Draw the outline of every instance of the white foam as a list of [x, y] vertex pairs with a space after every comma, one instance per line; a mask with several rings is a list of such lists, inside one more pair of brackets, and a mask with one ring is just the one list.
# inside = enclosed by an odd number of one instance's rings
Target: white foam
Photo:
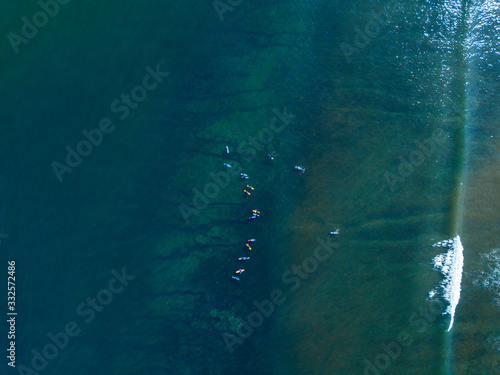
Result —
[[482, 270], [475, 275], [476, 277], [474, 283], [476, 286], [480, 286], [490, 291], [495, 295], [494, 302], [495, 304], [500, 305], [500, 249], [495, 249], [489, 253], [482, 255]]
[[499, 337], [492, 335], [488, 337], [487, 341], [491, 346], [493, 348], [498, 351], [500, 351], [500, 337]]
[[[492, 293], [494, 296], [492, 301], [495, 305], [500, 306], [500, 249], [497, 248], [488, 253], [481, 255], [482, 261], [482, 267], [480, 271], [474, 274], [475, 278], [474, 283], [477, 287], [482, 288]], [[498, 331], [493, 333], [488, 337], [487, 341], [494, 350], [500, 351], [500, 338]]]
[[436, 294], [441, 296], [450, 303], [443, 314], [449, 313], [451, 317], [450, 324], [447, 331], [450, 331], [454, 322], [455, 311], [460, 299], [461, 284], [464, 260], [463, 253], [463, 247], [459, 235], [451, 239], [438, 242], [433, 245], [433, 247], [445, 247], [449, 249], [446, 253], [440, 254], [433, 258], [434, 268], [438, 270], [443, 274], [444, 278], [437, 287], [429, 292], [429, 298], [433, 298]]

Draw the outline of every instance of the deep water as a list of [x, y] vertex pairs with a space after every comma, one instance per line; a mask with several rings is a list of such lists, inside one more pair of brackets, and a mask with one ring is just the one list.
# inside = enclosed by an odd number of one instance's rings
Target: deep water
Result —
[[[23, 374], [23, 365], [41, 374], [342, 374], [495, 374], [500, 333], [498, 329], [499, 164], [498, 103], [498, 5], [488, 2], [430, 1], [241, 1], [219, 16], [212, 1], [68, 2], [31, 37], [13, 49], [8, 34], [22, 34], [23, 16], [31, 21], [41, 5], [29, 2], [2, 4], [1, 34], [2, 140], [0, 252], [7, 280], [7, 260], [16, 261], [16, 370], [3, 358], [2, 373]], [[460, 236], [465, 261], [453, 326], [449, 333], [450, 314], [442, 314], [449, 303], [445, 295], [428, 296], [447, 275], [433, 267], [433, 258], [446, 251], [433, 245]], [[96, 137], [88, 153], [81, 141], [108, 118], [108, 132]], [[51, 340], [69, 326], [77, 330], [55, 350]], [[2, 350], [9, 346], [6, 322], [0, 340]], [[238, 268], [245, 268], [240, 281], [230, 280]], [[248, 220], [254, 208], [262, 213], [258, 219]], [[244, 246], [248, 238], [255, 238], [250, 251]], [[58, 177], [53, 164], [65, 166]], [[293, 168], [299, 165], [307, 168], [303, 175]], [[86, 156], [66, 156], [76, 150]], [[240, 170], [250, 179], [239, 179]], [[337, 227], [340, 234], [327, 236]]]

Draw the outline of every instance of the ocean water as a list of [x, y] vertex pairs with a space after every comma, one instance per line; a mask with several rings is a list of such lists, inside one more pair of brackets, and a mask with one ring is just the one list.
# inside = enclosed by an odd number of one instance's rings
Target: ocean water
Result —
[[[1, 45], [2, 128], [0, 183], [1, 199], [0, 250], [6, 284], [8, 260], [16, 263], [15, 369], [4, 356], [1, 374], [297, 374], [498, 374], [500, 290], [499, 169], [498, 97], [500, 66], [498, 3], [490, 1], [253, 1], [190, 2], [69, 2], [52, 9], [45, 22], [38, 2], [2, 4]], [[44, 25], [22, 42], [11, 41], [33, 17]], [[2, 324], [1, 350], [9, 352], [8, 322]], [[106, 133], [91, 131], [106, 123], [113, 128]], [[238, 281], [230, 280], [238, 268], [246, 269]], [[247, 220], [255, 208], [262, 213], [256, 220]], [[239, 179], [239, 172], [248, 173], [249, 180]], [[90, 131], [94, 144], [84, 143]], [[76, 150], [85, 156], [66, 156]], [[338, 227], [339, 235], [327, 235]]]

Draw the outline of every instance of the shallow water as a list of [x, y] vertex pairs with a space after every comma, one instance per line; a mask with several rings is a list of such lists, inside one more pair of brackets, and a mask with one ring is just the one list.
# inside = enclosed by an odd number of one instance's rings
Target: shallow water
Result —
[[[498, 352], [498, 182], [498, 8], [493, 2], [329, 2], [317, 0], [305, 3], [268, 1], [242, 2], [220, 20], [211, 2], [68, 3], [16, 54], [6, 37], [2, 45], [3, 133], [1, 185], [2, 195], [1, 258], [17, 260], [17, 364], [32, 367], [33, 351], [42, 352], [54, 335], [73, 320], [82, 331], [38, 372], [42, 374], [227, 374], [357, 374], [378, 372], [385, 374], [494, 374]], [[459, 235], [463, 246], [463, 273], [451, 331], [446, 295], [428, 296], [445, 277], [433, 267], [433, 259], [447, 250], [432, 245]], [[50, 164], [65, 161], [67, 145], [76, 148], [86, 131], [97, 127], [102, 118], [110, 118], [116, 127], [60, 183]], [[170, 74], [122, 119], [111, 108], [113, 101], [128, 93], [156, 66]], [[89, 323], [79, 307], [100, 293], [123, 267], [134, 277]], [[21, 31], [21, 17], [40, 11], [37, 4], [0, 5], [7, 17], [0, 25], [4, 34]], [[341, 229], [332, 248], [320, 247], [334, 228]], [[228, 173], [240, 168], [251, 177], [244, 181]], [[239, 283], [229, 280], [237, 268], [246, 268]], [[248, 221], [252, 208], [262, 211], [259, 220]], [[257, 238], [250, 251], [244, 247], [247, 238]], [[255, 188], [249, 197], [242, 193], [247, 184]], [[306, 168], [304, 175], [292, 170], [297, 164]], [[236, 260], [243, 255], [252, 257], [243, 265]], [[263, 303], [271, 313], [258, 314]]]

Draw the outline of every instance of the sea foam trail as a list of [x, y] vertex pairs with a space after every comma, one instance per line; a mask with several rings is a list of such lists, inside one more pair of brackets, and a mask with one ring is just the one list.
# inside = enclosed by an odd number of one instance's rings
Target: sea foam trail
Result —
[[460, 299], [461, 285], [462, 275], [464, 262], [463, 251], [463, 247], [459, 235], [451, 239], [438, 242], [433, 245], [433, 247], [445, 247], [449, 249], [446, 253], [440, 254], [433, 258], [434, 268], [440, 271], [444, 276], [444, 278], [437, 287], [429, 292], [429, 298], [432, 298], [436, 295], [440, 295], [448, 301], [449, 305], [443, 314], [449, 313], [451, 317], [450, 324], [447, 331], [449, 332], [453, 326], [455, 311]]

